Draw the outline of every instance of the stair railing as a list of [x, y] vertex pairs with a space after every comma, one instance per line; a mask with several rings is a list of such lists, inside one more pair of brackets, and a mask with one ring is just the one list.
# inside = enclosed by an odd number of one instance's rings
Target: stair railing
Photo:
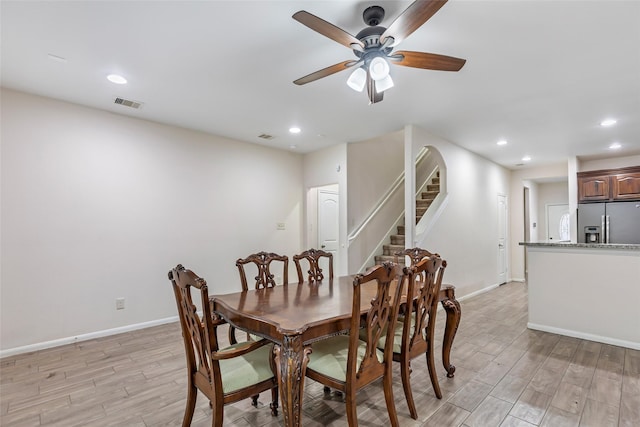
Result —
[[[374, 207], [360, 224], [348, 236], [348, 246], [351, 246], [352, 242], [357, 239], [373, 219], [377, 215], [385, 208], [390, 199], [401, 189], [404, 189], [405, 174], [404, 170], [398, 177], [387, 191], [374, 206]], [[379, 251], [382, 247], [386, 239], [388, 239], [392, 232], [404, 215], [404, 212], [389, 230], [386, 236], [382, 237], [378, 245], [377, 245], [366, 259], [361, 267], [356, 271], [363, 271]], [[429, 156], [429, 151], [427, 147], [423, 147], [416, 157], [416, 167], [425, 159]]]

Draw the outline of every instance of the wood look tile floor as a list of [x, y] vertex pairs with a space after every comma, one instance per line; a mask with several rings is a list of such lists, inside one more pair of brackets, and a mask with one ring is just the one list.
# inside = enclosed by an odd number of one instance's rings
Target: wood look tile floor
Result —
[[[394, 368], [394, 392], [401, 426], [529, 427], [534, 426], [616, 426], [623, 427], [640, 426], [640, 351], [547, 333], [527, 329], [527, 286], [521, 283], [511, 283], [462, 302], [462, 319], [452, 351], [452, 361], [456, 366], [455, 378], [447, 378], [440, 362], [441, 340], [445, 312], [438, 311], [437, 360], [443, 399], [435, 399], [424, 359], [418, 358], [413, 361], [412, 385], [419, 415], [418, 421], [410, 418], [401, 385], [398, 367]], [[175, 323], [2, 359], [0, 374], [0, 426], [181, 426], [186, 394], [185, 363], [179, 325]], [[320, 385], [307, 379], [303, 407], [303, 426], [346, 426], [345, 406], [340, 396], [324, 394]], [[283, 416], [272, 417], [268, 406], [270, 393], [262, 393], [258, 409], [252, 407], [249, 400], [225, 406], [225, 426], [283, 426]], [[364, 427], [389, 425], [381, 383], [376, 383], [359, 393], [358, 401], [359, 424]], [[207, 426], [212, 423], [207, 399], [200, 394], [192, 426]]]

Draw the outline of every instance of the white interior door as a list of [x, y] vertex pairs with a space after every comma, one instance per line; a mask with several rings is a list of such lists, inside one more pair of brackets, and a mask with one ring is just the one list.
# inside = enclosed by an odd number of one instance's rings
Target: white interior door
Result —
[[497, 256], [497, 267], [498, 271], [497, 284], [505, 284], [507, 280], [507, 213], [507, 200], [505, 195], [498, 195], [498, 236], [497, 247], [498, 251]]
[[[318, 214], [317, 239], [320, 249], [324, 250], [333, 254], [334, 271], [339, 271], [338, 267], [339, 233], [339, 195], [338, 191], [318, 188], [318, 206], [317, 210]], [[323, 270], [328, 271], [326, 265], [320, 265]]]
[[570, 241], [570, 221], [569, 204], [546, 204], [547, 233], [546, 237], [548, 241]]

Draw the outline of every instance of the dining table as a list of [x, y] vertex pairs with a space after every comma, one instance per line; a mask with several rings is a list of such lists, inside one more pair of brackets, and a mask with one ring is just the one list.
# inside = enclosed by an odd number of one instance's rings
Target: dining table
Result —
[[[221, 295], [209, 296], [213, 316], [224, 320], [233, 326], [272, 341], [274, 345], [275, 360], [281, 399], [281, 407], [285, 426], [300, 426], [306, 365], [314, 342], [349, 331], [352, 312], [354, 275], [316, 282], [294, 283]], [[442, 361], [448, 377], [453, 377], [456, 367], [450, 363], [451, 348], [460, 320], [461, 313], [459, 304], [455, 297], [455, 287], [443, 284], [439, 292], [439, 299], [446, 313], [446, 319], [442, 350]], [[370, 302], [375, 296], [376, 286], [369, 286], [365, 283], [361, 288], [362, 313], [370, 309]], [[435, 328], [434, 316], [430, 316], [427, 330], [433, 332]]]

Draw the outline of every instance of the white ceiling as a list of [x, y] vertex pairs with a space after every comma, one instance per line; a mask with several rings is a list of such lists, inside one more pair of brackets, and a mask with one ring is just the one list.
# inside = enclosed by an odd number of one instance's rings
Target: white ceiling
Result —
[[[536, 1], [452, 0], [399, 45], [399, 49], [436, 53], [468, 59], [466, 65], [457, 73], [391, 66], [395, 87], [386, 92], [383, 102], [369, 106], [366, 93], [358, 93], [347, 87], [348, 70], [299, 87], [291, 82], [311, 72], [355, 57], [349, 49], [309, 29], [290, 17], [301, 8], [355, 34], [365, 27], [361, 14], [365, 7], [376, 4], [386, 8], [385, 27], [412, 2], [399, 1], [1, 1], [1, 78], [2, 86], [123, 114], [288, 150], [305, 153], [337, 143], [360, 141], [402, 129], [412, 123], [507, 167], [516, 168], [525, 154], [533, 158], [527, 165], [538, 165], [565, 161], [568, 156], [592, 158], [640, 154], [640, 1]], [[113, 103], [116, 96], [143, 103], [138, 111]], [[128, 78], [128, 85], [113, 85], [104, 76], [116, 72]], [[619, 122], [612, 128], [600, 128], [599, 121], [614, 116]], [[303, 128], [299, 135], [290, 135], [287, 128], [294, 125]], [[613, 141], [623, 145], [616, 153], [607, 148]], [[510, 144], [500, 148], [495, 143], [504, 137]], [[275, 137], [268, 142], [257, 137], [266, 133]], [[53, 60], [50, 54], [66, 60]]]

